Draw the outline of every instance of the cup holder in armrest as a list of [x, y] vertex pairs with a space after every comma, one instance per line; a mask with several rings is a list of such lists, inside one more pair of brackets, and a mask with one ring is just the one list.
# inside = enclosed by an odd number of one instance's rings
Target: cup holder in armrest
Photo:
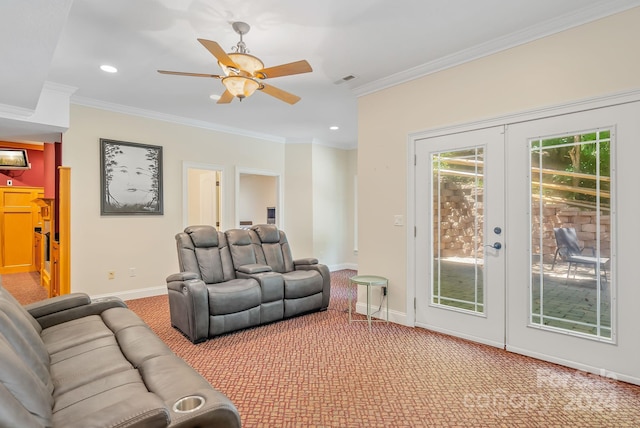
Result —
[[205, 403], [204, 397], [193, 395], [195, 396], [187, 396], [180, 399], [175, 403], [173, 407], [173, 411], [179, 413], [186, 413], [193, 412], [200, 409]]

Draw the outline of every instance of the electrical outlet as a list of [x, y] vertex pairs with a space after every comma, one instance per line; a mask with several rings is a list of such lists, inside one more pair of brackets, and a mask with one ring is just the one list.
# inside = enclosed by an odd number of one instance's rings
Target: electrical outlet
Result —
[[129, 276], [131, 277], [135, 277], [136, 275], [136, 268], [129, 268]]
[[13, 183], [11, 179], [9, 179], [6, 181], [6, 185], [8, 186], [12, 186]]
[[109, 271], [108, 274], [108, 279], [110, 280], [115, 279], [115, 271]]
[[396, 226], [403, 226], [404, 224], [404, 216], [402, 215], [394, 215], [394, 223], [392, 223]]

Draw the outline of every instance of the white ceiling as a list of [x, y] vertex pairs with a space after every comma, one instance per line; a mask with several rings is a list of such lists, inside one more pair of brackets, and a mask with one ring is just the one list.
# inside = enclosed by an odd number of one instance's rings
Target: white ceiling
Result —
[[[45, 81], [78, 88], [70, 100], [76, 103], [263, 137], [276, 141], [317, 143], [352, 149], [357, 143], [357, 96], [507, 48], [639, 5], [640, 0], [327, 0], [317, 1], [277, 0], [2, 0], [0, 7], [0, 85], [0, 104], [33, 111]], [[220, 80], [157, 74], [157, 69], [220, 74], [216, 59], [195, 39], [202, 38], [213, 40], [229, 51], [240, 38], [231, 28], [232, 21], [246, 21], [252, 30], [243, 38], [249, 50], [269, 67], [306, 58], [314, 69], [312, 73], [270, 79], [266, 82], [303, 98], [292, 106], [260, 92], [243, 101], [220, 106], [208, 96], [223, 93]], [[98, 69], [101, 64], [111, 64], [119, 69], [118, 74], [107, 74]], [[349, 74], [357, 77], [349, 82], [336, 83]], [[338, 131], [329, 131], [330, 125], [340, 126]]]

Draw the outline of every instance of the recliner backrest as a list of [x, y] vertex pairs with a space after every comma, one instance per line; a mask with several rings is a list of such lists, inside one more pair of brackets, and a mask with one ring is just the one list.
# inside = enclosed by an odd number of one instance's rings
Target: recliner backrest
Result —
[[0, 286], [0, 415], [3, 422], [11, 421], [9, 426], [51, 426], [54, 386], [50, 373], [50, 356], [40, 336], [41, 328], [35, 319], [26, 311], [9, 292]]
[[247, 265], [256, 264], [267, 264], [261, 253], [260, 247], [260, 243], [256, 235], [251, 230], [243, 229], [232, 229], [225, 232], [226, 237], [228, 242], [233, 263], [236, 268]]
[[264, 263], [270, 266], [274, 272], [285, 273], [290, 272], [294, 270], [293, 260], [289, 244], [284, 231], [278, 229], [277, 226], [269, 224], [260, 224], [252, 227], [251, 230], [260, 242], [259, 251], [264, 259]]
[[209, 284], [224, 282], [236, 278], [227, 241], [224, 233], [217, 231], [213, 226], [207, 225], [188, 226], [184, 231], [176, 235], [179, 266], [181, 272], [192, 272], [198, 274], [200, 279]]

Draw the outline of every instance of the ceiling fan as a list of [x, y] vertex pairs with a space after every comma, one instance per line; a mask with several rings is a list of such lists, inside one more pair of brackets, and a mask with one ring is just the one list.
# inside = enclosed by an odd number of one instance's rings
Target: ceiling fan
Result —
[[230, 103], [235, 97], [241, 101], [258, 90], [290, 104], [298, 102], [301, 98], [276, 87], [264, 83], [264, 79], [311, 72], [312, 68], [306, 60], [299, 61], [266, 68], [260, 59], [248, 53], [242, 37], [250, 30], [250, 26], [243, 22], [233, 22], [232, 27], [240, 36], [240, 40], [233, 49], [233, 53], [226, 53], [217, 42], [204, 39], [197, 39], [218, 61], [225, 75], [208, 74], [158, 70], [161, 74], [202, 77], [220, 79], [225, 87], [225, 91], [217, 102], [219, 104]]

